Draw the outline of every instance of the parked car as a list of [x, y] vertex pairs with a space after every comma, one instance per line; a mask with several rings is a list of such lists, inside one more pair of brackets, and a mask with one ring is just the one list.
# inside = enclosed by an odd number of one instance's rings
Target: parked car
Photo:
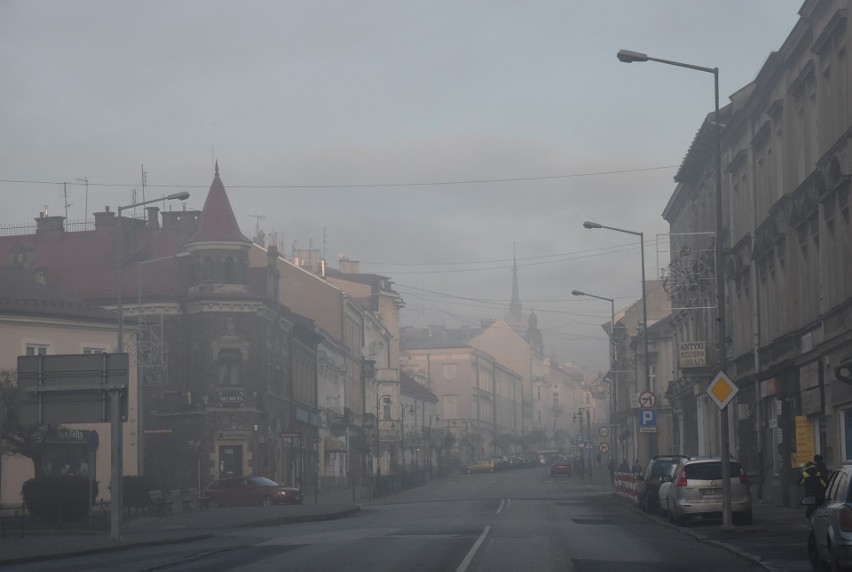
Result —
[[670, 469], [672, 465], [676, 465], [686, 455], [671, 454], [673, 455], [659, 455], [652, 457], [642, 474], [641, 478], [637, 483], [636, 493], [639, 506], [645, 512], [652, 513], [658, 510], [661, 505], [661, 497], [659, 496], [660, 478]]
[[[722, 489], [721, 458], [693, 458], [681, 459], [675, 471], [673, 480], [668, 490], [668, 510], [669, 520], [680, 526], [685, 523], [686, 519], [694, 516], [711, 517], [721, 517], [723, 508]], [[732, 459], [730, 463], [730, 485], [732, 518], [735, 524], [751, 524], [753, 516], [751, 499], [747, 476], [738, 462]]]
[[[852, 568], [852, 494], [849, 487], [852, 482], [852, 461], [846, 461], [832, 475], [827, 484], [825, 499], [816, 509], [811, 518], [811, 529], [808, 539], [808, 555], [814, 570], [828, 569], [839, 570]], [[815, 496], [802, 497], [802, 505], [816, 505], [819, 501]]]
[[550, 477], [559, 476], [572, 476], [573, 472], [572, 469], [572, 464], [570, 460], [563, 457], [556, 457], [552, 462], [550, 466]]
[[468, 474], [479, 472], [495, 472], [497, 466], [495, 461], [492, 459], [486, 459], [488, 460], [478, 461], [474, 462], [467, 465], [463, 468], [463, 471]]
[[510, 462], [508, 457], [504, 455], [493, 455], [489, 458], [495, 463], [496, 470], [504, 470], [510, 468]]
[[302, 504], [302, 493], [299, 488], [283, 486], [265, 477], [233, 477], [218, 480], [213, 482], [207, 487], [205, 495], [210, 499], [209, 503], [213, 506], [244, 506], [257, 505]]
[[668, 492], [679, 464], [675, 463], [669, 467], [668, 471], [660, 477], [660, 486], [658, 491], [658, 495], [660, 503], [660, 511], [665, 517], [668, 513]]

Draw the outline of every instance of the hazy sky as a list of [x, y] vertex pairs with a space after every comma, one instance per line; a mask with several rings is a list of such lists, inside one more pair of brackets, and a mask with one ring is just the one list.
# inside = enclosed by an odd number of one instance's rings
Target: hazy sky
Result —
[[[390, 276], [405, 299], [404, 325], [444, 324], [452, 327], [506, 314], [510, 296], [513, 247], [517, 252], [521, 301], [538, 314], [547, 352], [594, 370], [607, 368], [607, 343], [599, 324], [609, 320], [609, 303], [571, 297], [572, 288], [615, 299], [619, 308], [641, 297], [639, 240], [627, 234], [582, 228], [584, 219], [645, 233], [648, 279], [658, 275], [656, 236], [668, 231], [661, 214], [673, 190], [673, 176], [705, 114], [713, 109], [713, 75], [654, 63], [622, 64], [614, 57], [620, 48], [719, 69], [722, 101], [753, 79], [771, 52], [779, 48], [795, 23], [802, 0], [430, 1], [24, 1], [1, 0], [0, 9], [0, 225], [29, 224], [46, 205], [51, 215], [65, 215], [63, 185], [13, 181], [68, 182], [68, 218], [76, 220], [97, 211], [141, 200], [141, 164], [148, 175], [147, 199], [185, 189], [191, 192], [188, 208], [202, 208], [216, 159], [243, 233], [253, 237], [257, 223], [268, 233], [277, 232], [288, 254], [292, 246], [324, 248], [333, 265], [339, 253], [362, 262], [362, 270]], [[89, 178], [88, 194], [77, 178]]]

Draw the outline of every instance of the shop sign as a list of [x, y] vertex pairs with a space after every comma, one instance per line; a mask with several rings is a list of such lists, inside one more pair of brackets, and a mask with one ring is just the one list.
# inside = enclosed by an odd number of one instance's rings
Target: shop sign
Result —
[[218, 400], [221, 407], [243, 407], [245, 392], [241, 389], [220, 389], [218, 392]]
[[217, 439], [225, 441], [244, 441], [248, 439], [248, 431], [221, 431], [217, 433]]
[[681, 369], [704, 367], [706, 366], [706, 355], [705, 342], [684, 342], [679, 344], [679, 364]]
[[814, 444], [813, 427], [806, 416], [795, 416], [796, 438], [796, 451], [795, 453], [796, 459], [795, 466], [801, 466], [806, 462], [813, 459], [814, 453]]

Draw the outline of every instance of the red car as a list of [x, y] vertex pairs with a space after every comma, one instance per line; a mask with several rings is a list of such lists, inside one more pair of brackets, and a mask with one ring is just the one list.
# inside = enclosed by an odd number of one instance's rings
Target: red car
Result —
[[572, 469], [571, 462], [567, 459], [558, 457], [551, 462], [550, 473], [551, 477], [560, 475], [565, 476], [572, 476]]
[[217, 480], [210, 484], [206, 490], [206, 495], [210, 500], [211, 506], [238, 506], [292, 504], [302, 504], [302, 498], [301, 489], [283, 486], [265, 477], [234, 477]]

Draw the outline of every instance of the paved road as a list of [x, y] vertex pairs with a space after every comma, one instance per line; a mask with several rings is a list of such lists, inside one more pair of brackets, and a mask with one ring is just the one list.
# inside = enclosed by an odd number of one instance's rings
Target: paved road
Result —
[[657, 525], [601, 488], [571, 478], [552, 479], [545, 468], [476, 475], [460, 475], [365, 505], [357, 514], [341, 520], [262, 527], [221, 530], [214, 537], [197, 542], [131, 550], [22, 565], [15, 569], [46, 571], [119, 570], [136, 572], [156, 570], [169, 571], [210, 570], [254, 571], [275, 570], [324, 571], [328, 570], [415, 571], [575, 570], [579, 571], [670, 572], [688, 570], [756, 570], [755, 565], [722, 549], [698, 541], [670, 527]]

